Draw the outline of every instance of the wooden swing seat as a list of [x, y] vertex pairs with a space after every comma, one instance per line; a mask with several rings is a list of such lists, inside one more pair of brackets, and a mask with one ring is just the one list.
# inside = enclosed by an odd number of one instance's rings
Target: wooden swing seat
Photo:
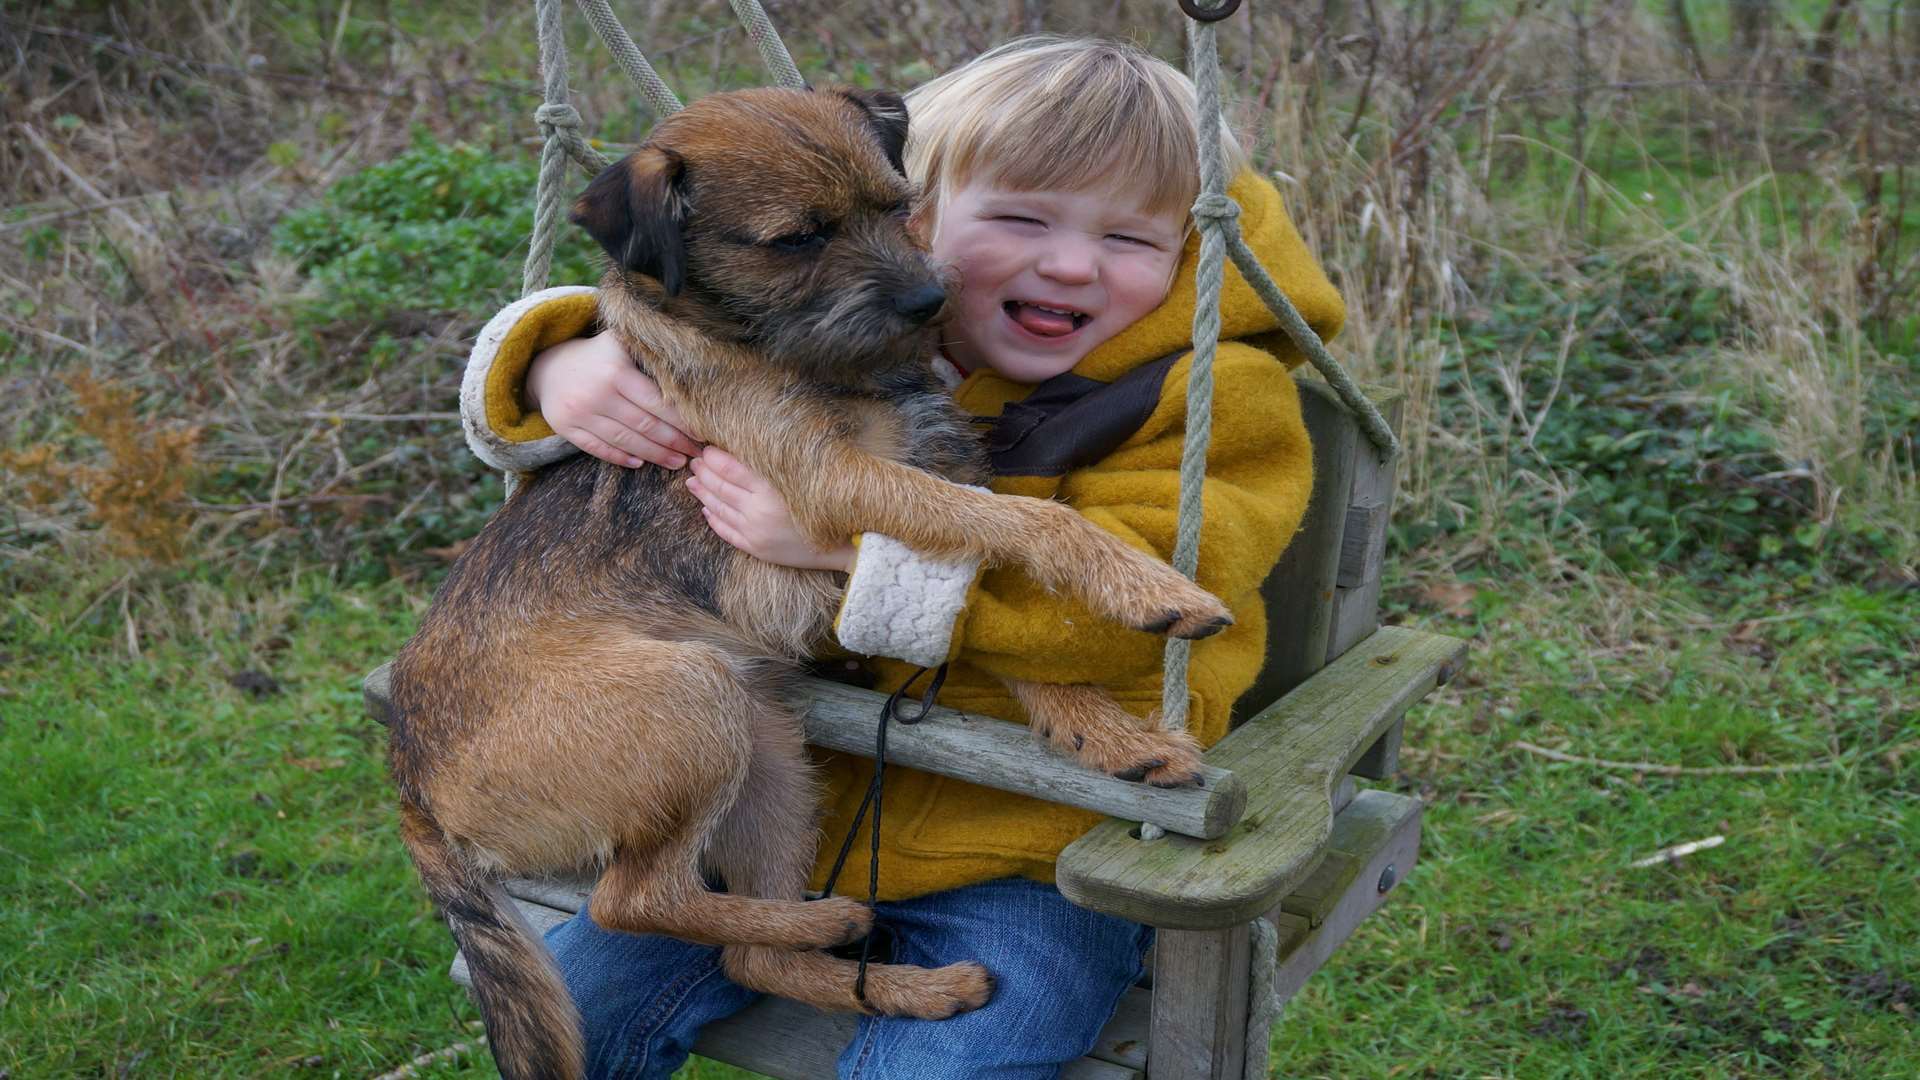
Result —
[[[1299, 375], [1303, 410], [1316, 452], [1315, 490], [1305, 521], [1265, 586], [1271, 636], [1267, 666], [1238, 711], [1247, 718], [1206, 753], [1207, 772], [1200, 787], [1169, 792], [1096, 774], [1042, 750], [1023, 727], [937, 708], [921, 723], [889, 732], [889, 762], [1113, 815], [1063, 851], [1057, 865], [1058, 888], [1074, 903], [1159, 928], [1149, 977], [1127, 993], [1092, 1052], [1062, 1072], [1075, 1080], [1241, 1078], [1247, 1047], [1255, 918], [1270, 918], [1279, 933], [1272, 980], [1277, 1001], [1288, 999], [1405, 877], [1418, 855], [1421, 803], [1416, 798], [1356, 783], [1393, 776], [1406, 710], [1457, 672], [1467, 650], [1461, 639], [1377, 624], [1382, 556], [1394, 484], [1391, 465], [1381, 465], [1352, 416], [1320, 380]], [[782, 1080], [828, 1078], [858, 1019], [770, 997], [701, 1033], [696, 1054]], [[881, 694], [815, 680], [807, 685], [807, 740], [815, 746], [870, 755]], [[583, 906], [591, 881], [516, 880], [506, 887], [535, 928], [545, 931]], [[384, 723], [388, 714], [386, 666], [365, 680], [368, 710]], [[1375, 391], [1368, 394], [1397, 427], [1399, 395]], [[1140, 822], [1161, 826], [1169, 835], [1142, 841]], [[466, 985], [465, 962], [455, 957], [452, 977]]]

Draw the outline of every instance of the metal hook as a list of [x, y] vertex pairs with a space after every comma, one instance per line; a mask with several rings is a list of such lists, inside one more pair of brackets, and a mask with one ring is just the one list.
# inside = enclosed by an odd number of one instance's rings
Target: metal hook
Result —
[[1236, 13], [1241, 4], [1241, 0], [1225, 0], [1217, 7], [1205, 7], [1196, 0], [1178, 0], [1179, 8], [1190, 18], [1198, 22], [1209, 23], [1226, 19]]

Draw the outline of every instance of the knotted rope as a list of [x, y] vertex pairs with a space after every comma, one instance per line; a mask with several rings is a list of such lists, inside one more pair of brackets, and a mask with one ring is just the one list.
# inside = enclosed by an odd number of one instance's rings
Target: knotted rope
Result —
[[[1190, 578], [1195, 577], [1204, 508], [1202, 493], [1212, 420], [1213, 366], [1221, 328], [1219, 303], [1228, 255], [1264, 303], [1274, 312], [1286, 333], [1352, 411], [1384, 461], [1398, 455], [1399, 441], [1381, 414], [1336, 360], [1247, 246], [1238, 228], [1239, 207], [1224, 193], [1228, 182], [1221, 139], [1220, 70], [1214, 20], [1231, 13], [1238, 0], [1227, 0], [1210, 10], [1186, 0], [1180, 4], [1188, 16], [1189, 70], [1195, 84], [1201, 190], [1191, 211], [1201, 235], [1196, 271], [1196, 302], [1192, 338], [1194, 352], [1187, 387], [1187, 424], [1180, 471], [1180, 495], [1173, 566]], [[1274, 988], [1278, 941], [1277, 927], [1266, 919], [1255, 919], [1250, 926], [1249, 1012], [1245, 1032], [1244, 1080], [1267, 1077], [1271, 1029], [1281, 1006]], [[1190, 641], [1174, 639], [1166, 646], [1160, 722], [1169, 731], [1187, 726]], [[1138, 833], [1143, 841], [1160, 838], [1165, 830], [1145, 822]]]
[[[1216, 32], [1211, 18], [1229, 14], [1237, 2], [1231, 0], [1211, 12], [1182, 3], [1188, 13], [1189, 69], [1195, 84], [1201, 191], [1191, 210], [1201, 236], [1196, 268], [1196, 306], [1192, 331], [1193, 354], [1187, 387], [1186, 431], [1180, 470], [1180, 493], [1173, 566], [1191, 579], [1197, 573], [1199, 540], [1204, 518], [1203, 488], [1212, 417], [1213, 368], [1221, 326], [1219, 303], [1226, 259], [1229, 255], [1297, 347], [1313, 363], [1356, 417], [1384, 459], [1398, 454], [1398, 440], [1382, 415], [1328, 351], [1246, 244], [1238, 228], [1239, 207], [1225, 193], [1228, 180], [1221, 137], [1220, 72]], [[1187, 725], [1190, 641], [1173, 639], [1165, 646], [1161, 724], [1164, 730], [1181, 730]], [[1157, 839], [1164, 832], [1149, 823], [1142, 825], [1142, 839]]]

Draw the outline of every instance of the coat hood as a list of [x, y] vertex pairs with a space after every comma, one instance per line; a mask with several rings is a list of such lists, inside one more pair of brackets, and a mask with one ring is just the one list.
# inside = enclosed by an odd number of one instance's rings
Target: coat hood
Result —
[[[1230, 185], [1226, 193], [1240, 207], [1239, 228], [1249, 247], [1309, 324], [1324, 340], [1334, 337], [1345, 319], [1344, 302], [1301, 239], [1275, 185], [1251, 170], [1243, 170]], [[1190, 351], [1196, 299], [1195, 275], [1201, 238], [1197, 227], [1185, 244], [1170, 293], [1160, 306], [1086, 356], [1073, 370], [1075, 374], [1109, 383], [1139, 365], [1173, 353]], [[1226, 262], [1221, 301], [1221, 340], [1241, 340], [1272, 353], [1291, 370], [1305, 358], [1229, 258]]]

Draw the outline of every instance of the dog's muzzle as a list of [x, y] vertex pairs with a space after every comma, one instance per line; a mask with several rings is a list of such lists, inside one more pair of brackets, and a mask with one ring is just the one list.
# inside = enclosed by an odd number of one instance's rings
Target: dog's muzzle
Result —
[[924, 324], [940, 312], [947, 299], [947, 291], [938, 285], [928, 284], [893, 295], [892, 305], [895, 312], [917, 325]]

